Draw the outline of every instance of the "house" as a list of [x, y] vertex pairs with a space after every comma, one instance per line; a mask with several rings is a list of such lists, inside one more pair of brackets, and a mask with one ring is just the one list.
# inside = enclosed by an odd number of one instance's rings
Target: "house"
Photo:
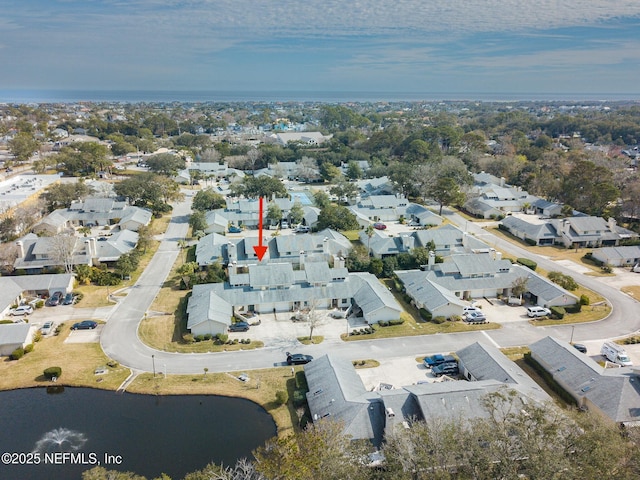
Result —
[[637, 373], [633, 371], [631, 367], [605, 369], [590, 357], [580, 352], [568, 343], [551, 337], [546, 337], [530, 345], [531, 357], [547, 371], [560, 386], [574, 398], [579, 407], [595, 411], [617, 423], [633, 426], [640, 426], [640, 391]]
[[137, 231], [140, 226], [150, 224], [152, 212], [142, 208], [130, 205], [125, 201], [120, 201], [113, 198], [101, 198], [95, 197], [85, 199], [84, 201], [72, 203], [69, 208], [55, 210], [35, 226], [33, 230], [36, 233], [47, 232], [51, 234], [59, 233], [64, 229], [69, 227], [94, 226], [104, 226], [119, 225], [119, 228]]
[[465, 253], [489, 253], [492, 249], [482, 241], [452, 225], [448, 224], [437, 228], [400, 233], [396, 236], [390, 236], [382, 231], [374, 230], [370, 238], [365, 229], [359, 232], [359, 238], [362, 244], [369, 247], [371, 255], [377, 258], [381, 258], [402, 253], [410, 253], [415, 247], [426, 248], [442, 257], [447, 257], [454, 254]]
[[529, 222], [523, 219], [513, 216], [507, 216], [500, 222], [501, 228], [507, 231], [511, 234], [524, 241], [538, 246], [553, 245], [557, 238], [557, 233], [554, 227], [546, 221]]
[[396, 271], [395, 273], [418, 308], [423, 308], [433, 315], [450, 316], [455, 315], [462, 316], [463, 312], [464, 300], [486, 297], [509, 296], [516, 281], [526, 279], [527, 297], [532, 304], [546, 306], [564, 306], [577, 303], [579, 298], [531, 270], [518, 264], [512, 264], [507, 260], [502, 260], [500, 252], [464, 254], [453, 255], [441, 263], [435, 264], [435, 255], [430, 255], [426, 270], [414, 270]]
[[532, 209], [532, 205], [540, 199], [534, 196], [530, 195], [519, 187], [514, 187], [506, 184], [504, 178], [498, 179], [492, 175], [482, 172], [478, 174], [474, 174], [474, 185], [470, 196], [468, 200], [464, 205], [464, 209], [473, 215], [485, 219], [503, 216], [511, 212], [520, 212], [528, 209]]
[[607, 247], [594, 249], [592, 252], [592, 257], [604, 264], [617, 267], [625, 267], [638, 265], [640, 262], [640, 248], [639, 244], [634, 246], [627, 246]]
[[194, 327], [193, 333], [200, 331], [202, 324], [206, 328], [220, 327], [224, 322], [231, 306], [232, 313], [251, 312], [262, 313], [293, 312], [312, 308], [316, 309], [339, 308], [360, 313], [364, 320], [371, 324], [384, 320], [398, 319], [402, 310], [391, 293], [383, 286], [375, 276], [367, 273], [349, 273], [338, 258], [335, 266], [331, 269], [326, 261], [304, 261], [298, 270], [294, 270], [292, 263], [268, 263], [253, 264], [242, 267], [231, 267], [229, 273], [229, 281], [224, 283], [198, 285], [197, 292], [189, 299], [188, 308], [189, 315], [188, 328]]
[[590, 216], [576, 216], [566, 218], [550, 220], [558, 235], [557, 242], [562, 244], [568, 248], [578, 248], [618, 246], [622, 240], [636, 239], [640, 236], [632, 231], [618, 226], [614, 218], [609, 218], [607, 221], [600, 217]]
[[28, 274], [39, 273], [48, 268], [63, 266], [66, 262], [71, 265], [92, 265], [96, 262], [115, 262], [124, 254], [131, 252], [136, 247], [138, 240], [138, 233], [128, 230], [120, 230], [109, 236], [91, 237], [58, 236], [50, 237], [38, 237], [31, 234], [24, 237], [16, 242], [18, 256], [14, 262], [14, 269], [25, 270]]
[[357, 186], [362, 198], [364, 198], [373, 195], [393, 195], [395, 190], [392, 183], [387, 176], [377, 177], [379, 178], [365, 179], [356, 181]]
[[0, 314], [6, 315], [12, 306], [23, 302], [27, 300], [41, 296], [49, 296], [58, 291], [65, 293], [71, 292], [74, 285], [74, 276], [71, 274], [45, 274], [41, 275], [5, 276], [0, 277]]
[[405, 197], [392, 195], [373, 195], [362, 199], [354, 206], [348, 208], [354, 213], [359, 214], [367, 218], [371, 222], [397, 221], [401, 216], [406, 218], [409, 202]]
[[289, 143], [300, 143], [312, 146], [320, 145], [326, 141], [331, 139], [332, 135], [325, 136], [320, 132], [309, 132], [306, 131], [302, 132], [282, 132], [273, 134], [272, 136], [278, 144], [285, 146]]
[[380, 446], [393, 428], [407, 428], [413, 420], [440, 419], [448, 421], [466, 421], [490, 416], [482, 400], [490, 393], [511, 391], [515, 394], [508, 396], [518, 410], [528, 403], [550, 403], [550, 397], [514, 363], [507, 359], [498, 349], [478, 343], [457, 352], [467, 380], [425, 383], [377, 391], [368, 391], [349, 360], [332, 354], [325, 355], [306, 365], [304, 369], [308, 386], [307, 401], [313, 421], [319, 422], [326, 418], [343, 424], [343, 433], [348, 435], [354, 440], [368, 440], [376, 447]]
[[33, 337], [38, 328], [27, 323], [16, 323], [12, 324], [0, 324], [0, 356], [9, 356], [12, 352], [18, 348], [23, 348], [32, 343], [33, 343]]
[[[281, 235], [263, 239], [263, 242], [268, 248], [262, 262], [270, 263], [277, 262], [287, 262], [297, 265], [304, 263], [305, 259], [319, 258], [327, 262], [332, 261], [334, 257], [346, 257], [352, 248], [351, 242], [341, 234], [328, 228], [323, 231], [311, 234]], [[238, 265], [244, 265], [257, 262], [257, 257], [253, 247], [258, 245], [259, 238], [253, 237], [247, 237], [239, 239], [231, 239], [216, 233], [211, 233], [200, 239], [196, 248], [196, 260], [201, 267], [217, 262], [226, 265], [234, 263]]]

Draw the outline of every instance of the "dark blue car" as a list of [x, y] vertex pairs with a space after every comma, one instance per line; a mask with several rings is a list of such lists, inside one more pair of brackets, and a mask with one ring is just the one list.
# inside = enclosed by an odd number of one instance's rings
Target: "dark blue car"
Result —
[[98, 326], [97, 322], [89, 320], [85, 320], [74, 324], [71, 328], [71, 330], [93, 329], [94, 329]]
[[450, 355], [435, 354], [435, 355], [425, 357], [423, 362], [424, 366], [428, 368], [432, 368], [439, 365], [447, 363], [456, 363], [456, 358]]

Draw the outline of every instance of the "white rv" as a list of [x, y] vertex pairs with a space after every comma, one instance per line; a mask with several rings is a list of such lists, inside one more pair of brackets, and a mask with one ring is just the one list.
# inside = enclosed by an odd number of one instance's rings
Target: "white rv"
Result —
[[605, 342], [602, 347], [601, 351], [601, 355], [611, 362], [624, 366], [632, 366], [632, 363], [627, 353], [623, 347], [613, 342]]

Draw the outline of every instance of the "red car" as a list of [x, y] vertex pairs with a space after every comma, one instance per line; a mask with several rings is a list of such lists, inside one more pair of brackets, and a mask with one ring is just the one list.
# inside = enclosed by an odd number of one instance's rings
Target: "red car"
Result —
[[384, 223], [378, 222], [373, 224], [373, 227], [378, 230], [385, 230], [387, 227]]

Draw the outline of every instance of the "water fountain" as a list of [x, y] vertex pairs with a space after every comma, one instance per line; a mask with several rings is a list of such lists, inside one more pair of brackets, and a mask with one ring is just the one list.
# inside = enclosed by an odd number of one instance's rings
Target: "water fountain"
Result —
[[47, 432], [37, 441], [33, 449], [33, 452], [41, 453], [52, 452], [65, 452], [78, 451], [86, 443], [87, 439], [83, 433], [74, 431], [66, 428], [58, 428]]

